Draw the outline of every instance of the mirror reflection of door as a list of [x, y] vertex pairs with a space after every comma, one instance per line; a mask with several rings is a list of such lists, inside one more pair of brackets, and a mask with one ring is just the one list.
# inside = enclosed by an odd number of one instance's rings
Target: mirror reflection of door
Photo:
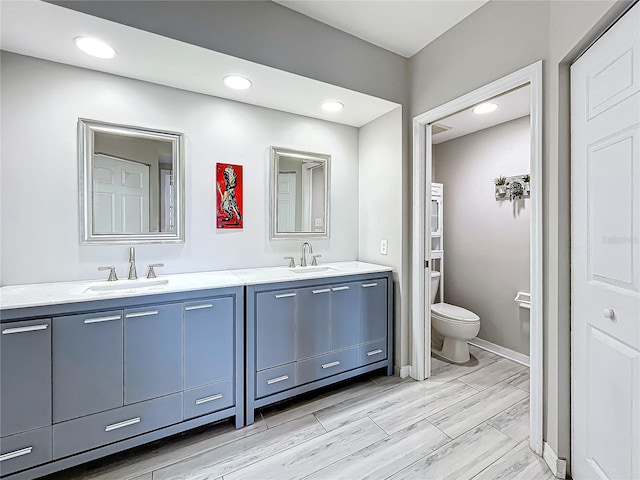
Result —
[[94, 211], [94, 233], [126, 233], [149, 232], [149, 167], [143, 164], [100, 154], [95, 155], [93, 176], [94, 180], [93, 205]]
[[277, 194], [278, 202], [277, 232], [291, 232], [296, 231], [296, 172], [279, 172], [278, 179], [278, 190]]

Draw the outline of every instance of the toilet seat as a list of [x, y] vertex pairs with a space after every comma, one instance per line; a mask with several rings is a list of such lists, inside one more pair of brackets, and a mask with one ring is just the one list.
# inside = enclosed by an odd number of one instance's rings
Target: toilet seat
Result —
[[445, 303], [437, 303], [432, 305], [431, 306], [431, 315], [441, 320], [457, 323], [478, 323], [480, 320], [479, 316], [472, 312], [461, 307]]

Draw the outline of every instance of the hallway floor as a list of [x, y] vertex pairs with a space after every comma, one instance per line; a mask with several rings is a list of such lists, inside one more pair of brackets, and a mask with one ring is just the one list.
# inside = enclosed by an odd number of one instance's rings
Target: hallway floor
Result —
[[550, 480], [554, 478], [543, 461], [528, 448], [529, 422], [529, 377], [528, 368], [471, 346], [472, 358], [466, 365], [455, 365], [433, 357], [433, 376], [424, 382], [381, 376], [360, 379], [261, 410], [254, 425], [237, 430], [228, 422], [146, 446], [47, 477], [51, 480], [146, 480], [331, 479], [469, 479]]

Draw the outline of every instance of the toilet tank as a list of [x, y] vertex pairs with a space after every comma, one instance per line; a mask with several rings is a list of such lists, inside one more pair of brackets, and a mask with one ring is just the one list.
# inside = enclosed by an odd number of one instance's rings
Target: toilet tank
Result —
[[431, 303], [433, 304], [435, 301], [440, 279], [441, 274], [437, 271], [432, 271], [431, 274]]

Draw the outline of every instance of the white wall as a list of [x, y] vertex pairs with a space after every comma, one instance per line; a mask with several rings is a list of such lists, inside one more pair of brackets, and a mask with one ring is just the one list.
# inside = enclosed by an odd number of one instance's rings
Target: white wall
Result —
[[494, 193], [494, 179], [500, 175], [511, 176], [530, 173], [530, 126], [528, 116], [436, 145], [433, 149], [435, 181], [444, 184], [444, 286], [445, 302], [471, 310], [481, 317], [480, 338], [527, 355], [529, 354], [529, 311], [520, 309], [513, 299], [518, 291], [529, 292], [530, 199], [522, 199], [511, 202], [507, 199], [496, 201]]
[[[403, 268], [402, 161], [402, 109], [399, 107], [360, 128], [360, 138], [359, 142], [360, 156], [359, 181], [360, 198], [359, 205], [359, 256], [361, 260], [394, 267], [395, 305], [395, 366], [400, 367], [409, 365], [409, 324], [407, 312], [407, 301], [402, 302], [406, 286], [404, 279], [405, 272]], [[380, 254], [380, 242], [383, 238], [388, 241], [388, 255]]]
[[[152, 84], [2, 52], [1, 117], [2, 144], [1, 149], [1, 285], [99, 278], [98, 265], [115, 265], [121, 277], [125, 275], [127, 263], [127, 246], [80, 245], [78, 193], [77, 119], [82, 117], [110, 122], [185, 132], [186, 216], [186, 240], [185, 244], [143, 245], [136, 247], [139, 272], [149, 263], [161, 261], [166, 265], [160, 272], [171, 273], [286, 264], [283, 255], [299, 256], [300, 240], [269, 241], [269, 149], [272, 145], [332, 154], [331, 179], [331, 239], [314, 241], [314, 251], [323, 254], [322, 261], [354, 260], [358, 254], [358, 129]], [[215, 162], [237, 163], [244, 166], [244, 229], [239, 231], [217, 231], [215, 227]]]

